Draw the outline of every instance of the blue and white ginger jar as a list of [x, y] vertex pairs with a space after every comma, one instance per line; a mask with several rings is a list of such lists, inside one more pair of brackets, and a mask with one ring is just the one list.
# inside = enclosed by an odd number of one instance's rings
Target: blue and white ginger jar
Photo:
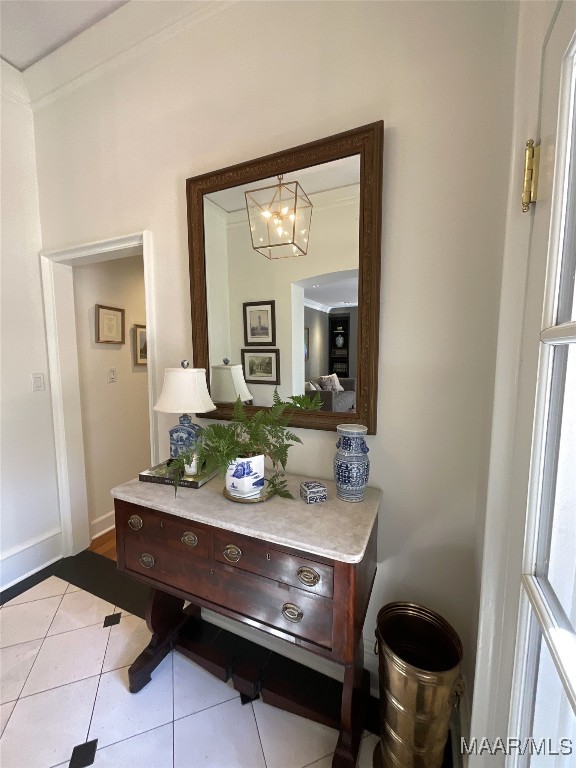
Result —
[[337, 450], [334, 459], [334, 473], [337, 495], [340, 499], [350, 502], [359, 502], [363, 500], [368, 481], [370, 462], [367, 455], [369, 450], [364, 438], [368, 431], [366, 426], [353, 424], [344, 424], [336, 426], [339, 438], [336, 444]]

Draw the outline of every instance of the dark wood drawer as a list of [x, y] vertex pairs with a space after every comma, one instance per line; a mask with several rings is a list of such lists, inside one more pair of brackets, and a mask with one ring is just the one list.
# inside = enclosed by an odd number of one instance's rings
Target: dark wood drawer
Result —
[[146, 551], [146, 542], [153, 542], [156, 547], [185, 552], [192, 552], [197, 556], [205, 558], [210, 557], [212, 532], [199, 524], [188, 521], [124, 502], [122, 506], [123, 526], [126, 541], [138, 541], [141, 551]]
[[136, 537], [127, 537], [125, 543], [125, 566], [129, 571], [176, 588], [207, 601], [223, 607], [248, 618], [328, 648], [332, 647], [332, 599], [307, 594], [303, 590], [283, 588], [273, 581], [232, 571], [215, 562], [204, 560], [144, 542], [149, 548], [142, 550], [143, 542]]
[[232, 533], [214, 532], [214, 558], [219, 562], [287, 584], [317, 595], [333, 597], [333, 566], [296, 556], [275, 548], [271, 545], [264, 545], [253, 539]]

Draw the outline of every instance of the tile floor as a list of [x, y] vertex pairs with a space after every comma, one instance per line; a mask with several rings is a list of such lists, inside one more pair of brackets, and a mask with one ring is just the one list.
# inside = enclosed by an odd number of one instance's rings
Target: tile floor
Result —
[[[151, 683], [136, 695], [128, 693], [127, 668], [149, 641], [149, 633], [143, 620], [53, 575], [2, 606], [0, 610], [0, 763], [3, 768], [82, 768], [88, 764], [103, 768], [283, 768], [330, 768], [337, 737], [337, 731], [266, 705], [260, 700], [242, 706], [238, 693], [229, 685], [217, 680], [176, 651], [167, 656], [153, 674]], [[376, 735], [365, 733], [358, 762], [359, 768], [371, 768]]]

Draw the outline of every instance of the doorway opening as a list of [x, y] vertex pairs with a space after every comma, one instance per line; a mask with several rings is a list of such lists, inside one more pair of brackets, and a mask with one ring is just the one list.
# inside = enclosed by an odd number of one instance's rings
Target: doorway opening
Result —
[[[148, 370], [147, 403], [149, 421], [150, 459], [152, 464], [157, 463], [157, 416], [152, 410], [157, 390], [154, 366], [156, 338], [153, 283], [152, 237], [150, 231], [84, 245], [64, 250], [41, 253], [41, 263], [48, 348], [48, 355], [54, 424], [63, 556], [73, 555], [88, 547], [92, 538], [89, 521], [88, 490], [86, 480], [86, 457], [84, 437], [80, 371], [74, 291], [74, 268], [138, 256], [142, 256], [143, 270], [147, 358], [151, 363]], [[135, 341], [133, 328], [127, 328], [126, 342], [131, 346]], [[110, 441], [114, 441], [114, 434], [109, 434]], [[107, 521], [103, 519], [99, 524], [105, 526]]]

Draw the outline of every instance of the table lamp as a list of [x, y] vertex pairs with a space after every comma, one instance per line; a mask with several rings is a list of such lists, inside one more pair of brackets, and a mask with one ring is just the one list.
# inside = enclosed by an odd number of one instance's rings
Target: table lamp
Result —
[[169, 429], [170, 439], [170, 458], [174, 458], [184, 451], [194, 446], [201, 430], [200, 425], [193, 423], [189, 413], [199, 414], [211, 411], [216, 408], [209, 395], [206, 379], [206, 370], [190, 368], [187, 360], [182, 360], [180, 368], [165, 368], [163, 387], [159, 398], [153, 409], [160, 412], [169, 413], [181, 413], [179, 424]]
[[214, 401], [222, 403], [235, 403], [238, 397], [244, 402], [252, 400], [252, 395], [248, 389], [244, 378], [242, 366], [239, 364], [231, 364], [225, 357], [222, 365], [213, 365], [210, 385], [212, 398]]

